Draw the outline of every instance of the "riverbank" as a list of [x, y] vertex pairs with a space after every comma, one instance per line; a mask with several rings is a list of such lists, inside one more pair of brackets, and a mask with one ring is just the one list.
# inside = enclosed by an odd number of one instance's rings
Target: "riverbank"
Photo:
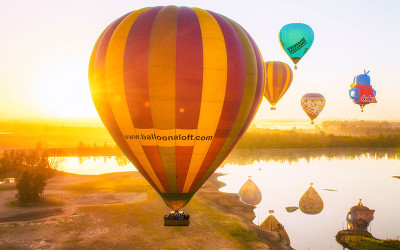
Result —
[[356, 230], [340, 230], [336, 236], [337, 242], [343, 246], [349, 249], [362, 249], [369, 250], [369, 249], [373, 250], [378, 249], [383, 250], [400, 249], [400, 240], [390, 239], [383, 240], [374, 238], [370, 233], [366, 231]]
[[5, 206], [13, 200], [16, 191], [8, 189], [0, 191], [0, 221], [0, 249], [77, 248], [93, 249], [156, 248], [195, 248], [214, 249], [219, 248], [290, 249], [280, 238], [277, 233], [264, 230], [251, 223], [255, 216], [253, 207], [240, 202], [237, 194], [222, 193], [217, 190], [224, 185], [217, 180], [218, 175], [214, 174], [204, 185], [183, 210], [191, 215], [191, 223], [189, 227], [163, 227], [163, 217], [169, 210], [159, 196], [138, 172], [124, 172], [92, 176], [64, 174], [49, 179], [45, 192], [48, 199], [53, 199], [62, 202], [62, 206], [55, 206], [35, 208], [25, 208]]

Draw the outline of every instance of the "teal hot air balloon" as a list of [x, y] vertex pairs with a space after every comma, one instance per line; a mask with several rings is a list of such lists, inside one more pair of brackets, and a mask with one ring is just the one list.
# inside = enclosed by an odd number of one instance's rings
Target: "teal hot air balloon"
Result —
[[286, 25], [282, 27], [279, 33], [279, 40], [282, 47], [287, 54], [293, 62], [295, 64], [294, 69], [298, 69], [296, 65], [307, 52], [310, 48], [313, 43], [314, 39], [314, 33], [310, 26], [302, 23], [292, 23]]

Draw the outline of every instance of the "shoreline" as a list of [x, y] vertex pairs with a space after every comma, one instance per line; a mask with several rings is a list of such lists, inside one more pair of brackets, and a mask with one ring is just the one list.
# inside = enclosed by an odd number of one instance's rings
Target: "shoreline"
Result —
[[[61, 208], [63, 213], [43, 218], [34, 218], [22, 221], [0, 222], [0, 247], [11, 248], [75, 248], [125, 248], [134, 246], [148, 248], [246, 248], [269, 249], [292, 249], [281, 240], [278, 234], [258, 227], [252, 222], [255, 217], [254, 207], [241, 202], [238, 195], [217, 191], [226, 184], [217, 179], [223, 174], [213, 174], [183, 210], [191, 215], [191, 225], [185, 228], [177, 227], [171, 227], [167, 228], [163, 226], [163, 215], [168, 213], [168, 209], [158, 195], [138, 172], [120, 172], [93, 176], [88, 176], [64, 174], [51, 178], [45, 192], [47, 197], [62, 199], [64, 204]], [[1, 191], [0, 213], [2, 218], [7, 217], [7, 212], [13, 211], [13, 218], [18, 218], [18, 211], [23, 214], [40, 210], [36, 208], [5, 208], [4, 201], [13, 200], [16, 190]], [[48, 211], [60, 208], [55, 205], [41, 210]], [[209, 241], [210, 236], [215, 240]]]

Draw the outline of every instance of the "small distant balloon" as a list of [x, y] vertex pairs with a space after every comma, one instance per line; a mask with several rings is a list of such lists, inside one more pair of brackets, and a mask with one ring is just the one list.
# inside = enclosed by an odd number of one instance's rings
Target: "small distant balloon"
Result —
[[282, 27], [279, 33], [279, 40], [282, 47], [287, 54], [295, 65], [294, 69], [298, 69], [296, 65], [301, 59], [308, 51], [313, 43], [314, 39], [314, 33], [311, 27], [306, 24], [302, 23], [291, 23]]
[[361, 74], [354, 77], [353, 82], [350, 86], [351, 88], [349, 91], [349, 95], [352, 100], [354, 103], [359, 105], [361, 109], [361, 112], [363, 112], [363, 108], [368, 104], [373, 103], [377, 103], [376, 98], [376, 92], [372, 87], [371, 83], [370, 82], [370, 76], [367, 74], [371, 71], [366, 72], [366, 70], [364, 70], [364, 74]]
[[303, 95], [301, 99], [301, 105], [304, 111], [309, 117], [311, 120], [311, 124], [314, 124], [314, 119], [320, 114], [323, 109], [325, 105], [325, 99], [323, 95], [318, 93], [308, 93], [304, 95]]
[[281, 99], [291, 85], [293, 78], [293, 73], [289, 65], [283, 62], [275, 61], [269, 61], [265, 62], [266, 84], [264, 91], [264, 96], [268, 101], [272, 105], [271, 110], [276, 110], [275, 106], [277, 102]]

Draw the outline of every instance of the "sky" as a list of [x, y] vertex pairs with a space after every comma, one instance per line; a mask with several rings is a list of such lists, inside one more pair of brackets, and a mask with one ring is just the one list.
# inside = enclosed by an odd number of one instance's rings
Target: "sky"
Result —
[[[311, 48], [298, 65], [298, 70], [294, 70], [294, 80], [284, 97], [278, 102], [276, 111], [271, 111], [269, 103], [264, 99], [255, 119], [307, 119], [306, 115], [301, 108], [300, 101], [302, 94], [318, 92], [325, 96], [326, 106], [318, 118], [327, 119], [400, 120], [400, 106], [398, 102], [400, 95], [400, 87], [398, 74], [400, 53], [400, 33], [397, 28], [400, 23], [400, 1], [396, 0], [373, 1], [369, 0], [303, 1], [237, 0], [171, 1], [137, 0], [56, 0], [2, 0], [0, 14], [0, 119], [37, 118], [85, 118], [98, 117], [91, 98], [87, 77], [88, 63], [92, 49], [100, 33], [113, 21], [128, 12], [149, 6], [170, 5], [198, 7], [219, 13], [234, 20], [246, 29], [256, 42], [265, 61], [282, 61], [294, 66], [280, 46], [278, 39], [279, 30], [286, 24], [299, 22], [308, 24], [314, 31], [315, 39]], [[368, 104], [362, 114], [358, 105], [353, 104], [348, 95], [349, 86], [352, 82], [354, 76], [363, 73], [364, 69], [371, 70], [370, 75], [373, 88], [377, 91], [377, 104]]]

